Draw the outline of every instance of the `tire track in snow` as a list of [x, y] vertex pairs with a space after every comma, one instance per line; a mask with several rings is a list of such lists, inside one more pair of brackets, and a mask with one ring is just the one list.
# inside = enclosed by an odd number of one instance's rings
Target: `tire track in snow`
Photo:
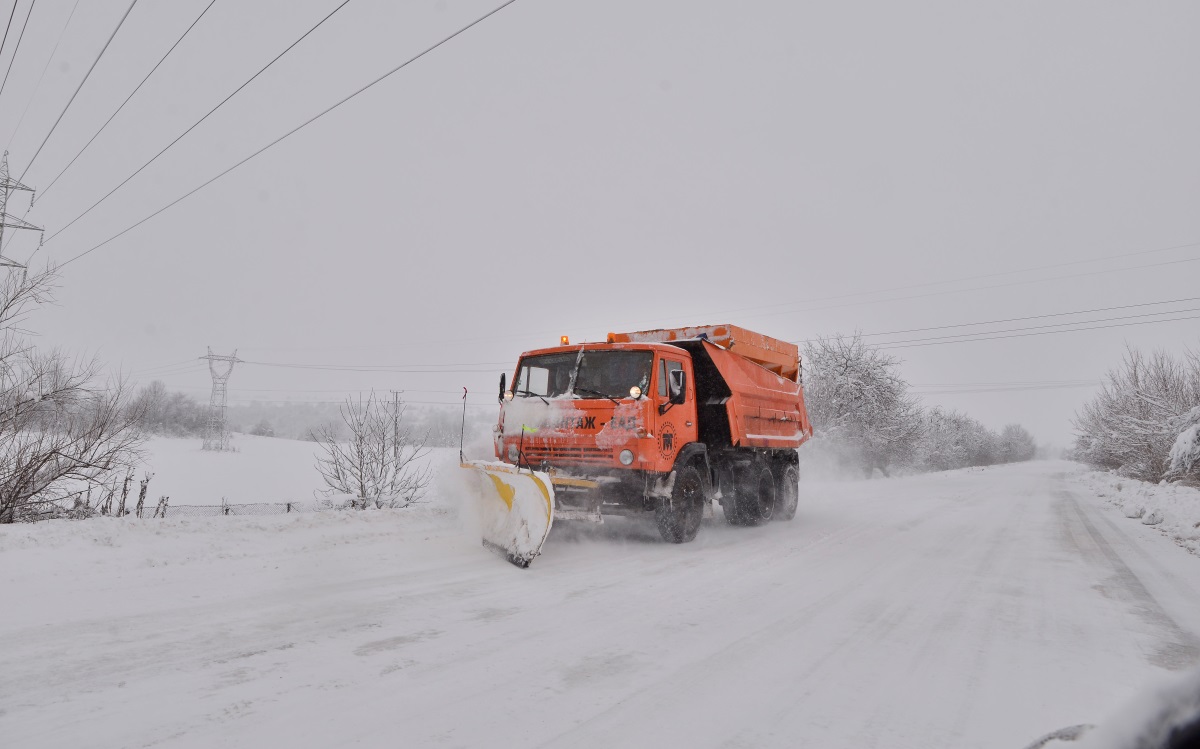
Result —
[[[713, 682], [711, 673], [745, 673], [746, 664], [761, 659], [765, 651], [778, 651], [781, 643], [795, 644], [815, 619], [831, 620], [840, 631], [832, 642], [822, 642], [819, 654], [803, 653], [808, 659], [802, 669], [778, 673], [779, 658], [771, 676], [782, 683], [779, 692], [787, 695], [786, 688], [799, 685], [804, 688], [790, 693], [789, 706], [780, 712], [785, 718], [796, 710], [791, 704], [802, 703], [819, 687], [814, 678], [864, 643], [876, 642], [891, 633], [911, 616], [916, 604], [908, 602], [889, 608], [862, 591], [902, 584], [910, 575], [907, 564], [898, 564], [887, 545], [911, 531], [936, 518], [943, 521], [969, 508], [971, 503], [948, 501], [916, 514], [899, 526], [870, 526], [835, 534], [843, 540], [870, 533], [870, 541], [849, 552], [851, 560], [861, 557], [861, 551], [869, 548], [874, 558], [842, 586], [797, 608], [789, 607], [786, 614], [776, 616], [767, 623], [732, 639], [717, 651], [707, 653], [632, 692], [596, 714], [538, 746], [609, 746], [621, 743], [619, 725], [625, 712], [683, 715], [678, 704], [722, 685]], [[926, 555], [936, 558], [960, 541], [946, 534], [936, 534]], [[746, 604], [761, 609], [763, 590], [747, 587]], [[759, 553], [773, 557], [776, 549], [764, 546]], [[729, 746], [757, 745], [758, 739], [750, 739], [748, 744], [735, 742]], [[850, 609], [840, 618], [835, 612]], [[820, 556], [826, 565], [834, 560]], [[645, 723], [634, 715], [633, 723]], [[845, 622], [857, 622], [846, 628]]]
[[[1111, 572], [1111, 590], [1125, 602], [1130, 612], [1157, 633], [1154, 651], [1146, 654], [1147, 660], [1154, 665], [1173, 671], [1181, 670], [1200, 662], [1200, 638], [1182, 628], [1161, 606], [1141, 581], [1087, 516], [1073, 493], [1064, 489], [1053, 491], [1063, 510], [1060, 514], [1065, 523], [1068, 536], [1080, 555], [1091, 560], [1095, 566], [1106, 566]], [[1076, 529], [1081, 530], [1088, 544], [1080, 543]]]

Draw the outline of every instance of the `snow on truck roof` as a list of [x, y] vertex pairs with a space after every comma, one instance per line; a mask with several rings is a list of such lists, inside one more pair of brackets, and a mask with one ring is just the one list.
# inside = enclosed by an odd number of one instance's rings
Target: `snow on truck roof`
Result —
[[732, 325], [726, 324], [608, 334], [607, 341], [612, 344], [625, 343], [668, 343], [687, 340], [702, 339], [734, 352], [790, 380], [797, 381], [799, 370], [799, 350], [797, 345]]

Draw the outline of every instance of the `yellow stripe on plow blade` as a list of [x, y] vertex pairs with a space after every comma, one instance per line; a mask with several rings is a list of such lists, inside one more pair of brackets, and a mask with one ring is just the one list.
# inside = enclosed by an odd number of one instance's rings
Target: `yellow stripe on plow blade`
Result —
[[476, 485], [480, 494], [477, 503], [481, 524], [482, 541], [485, 546], [501, 554], [516, 566], [525, 568], [538, 556], [553, 523], [554, 509], [554, 488], [550, 476], [543, 472], [517, 468], [505, 463], [486, 461], [471, 461], [460, 464], [478, 477]]

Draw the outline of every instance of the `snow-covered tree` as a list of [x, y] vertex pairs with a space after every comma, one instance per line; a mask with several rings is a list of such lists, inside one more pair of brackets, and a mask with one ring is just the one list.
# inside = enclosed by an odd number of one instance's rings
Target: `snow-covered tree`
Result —
[[348, 397], [341, 408], [341, 414], [349, 439], [344, 441], [340, 437], [341, 431], [335, 423], [313, 431], [311, 438], [320, 444], [324, 454], [318, 457], [317, 467], [331, 494], [347, 494], [355, 497], [355, 506], [364, 509], [371, 504], [381, 507], [404, 507], [418, 499], [429, 483], [431, 470], [422, 460], [428, 453], [425, 438], [414, 435], [405, 422], [403, 404], [382, 402], [372, 390], [367, 399]]
[[1036, 456], [1037, 452], [1036, 440], [1025, 428], [1018, 424], [1011, 424], [1005, 426], [999, 436], [997, 462], [1006, 463], [1019, 462], [1031, 460]]
[[1073, 422], [1077, 432], [1075, 455], [1082, 460], [1099, 466], [1116, 469], [1129, 476], [1150, 481], [1158, 481], [1171, 470], [1172, 449], [1187, 426], [1183, 421], [1185, 415], [1200, 404], [1200, 360], [1194, 353], [1183, 361], [1160, 351], [1147, 356], [1129, 347], [1120, 367], [1110, 371], [1099, 393], [1078, 412]]
[[999, 462], [999, 438], [982, 424], [968, 416], [956, 411], [947, 411], [934, 407], [927, 415], [926, 425], [920, 445], [920, 466], [927, 470], [948, 470], [972, 466], [990, 465]]
[[174, 436], [191, 436], [203, 434], [206, 423], [206, 407], [202, 406], [193, 398], [183, 393], [168, 391], [164, 383], [156, 380], [142, 387], [137, 393], [136, 400], [143, 414], [141, 424], [145, 431], [155, 434]]
[[275, 431], [270, 421], [264, 418], [257, 423], [251, 430], [251, 434], [255, 436], [271, 437], [275, 437]]
[[815, 340], [806, 345], [804, 353], [804, 380], [806, 405], [816, 436], [832, 445], [847, 459], [868, 473], [878, 469], [886, 475], [891, 469], [911, 464], [924, 427], [924, 422], [918, 400], [908, 392], [908, 384], [899, 373], [899, 360], [869, 346], [857, 334], [850, 337], [839, 335]]
[[1200, 406], [1197, 406], [1176, 420], [1178, 426], [1182, 427], [1168, 455], [1168, 478], [1200, 480]]
[[99, 496], [115, 474], [123, 474], [137, 460], [142, 438], [139, 426], [143, 413], [138, 403], [133, 402], [124, 381], [100, 382], [98, 361], [75, 359], [59, 351], [41, 351], [29, 342], [21, 326], [31, 307], [51, 299], [56, 277], [53, 266], [31, 275], [23, 269], [10, 269], [0, 283], [0, 524], [65, 514], [94, 488]]

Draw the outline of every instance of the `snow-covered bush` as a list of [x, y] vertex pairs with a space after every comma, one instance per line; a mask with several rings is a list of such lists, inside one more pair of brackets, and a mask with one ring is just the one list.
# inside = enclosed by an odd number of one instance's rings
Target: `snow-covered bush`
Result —
[[[1200, 357], [1192, 353], [1184, 361], [1159, 351], [1147, 357], [1135, 349], [1129, 348], [1120, 367], [1109, 372], [1100, 392], [1077, 413], [1074, 423], [1077, 434], [1075, 457], [1097, 466], [1118, 470], [1123, 474], [1149, 481], [1157, 481], [1166, 476], [1179, 475], [1195, 469], [1195, 447], [1188, 436], [1190, 414], [1195, 413], [1200, 405]], [[1187, 470], [1178, 469], [1186, 464]]]

